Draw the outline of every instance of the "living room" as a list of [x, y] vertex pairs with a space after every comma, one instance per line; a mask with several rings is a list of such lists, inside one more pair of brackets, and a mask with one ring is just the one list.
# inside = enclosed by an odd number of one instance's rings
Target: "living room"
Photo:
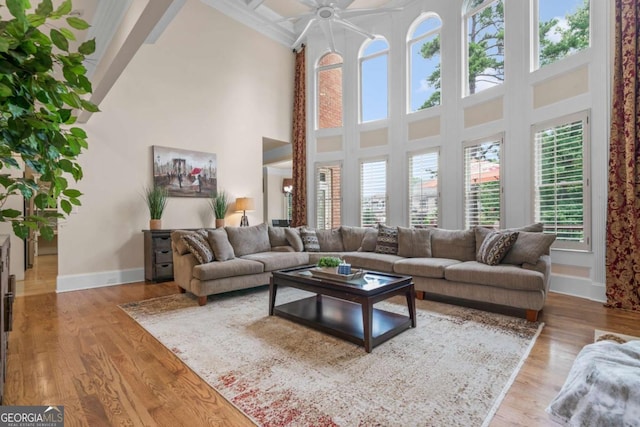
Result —
[[[463, 33], [459, 24], [467, 2], [420, 1], [388, 3], [399, 10], [358, 20], [358, 24], [388, 41], [388, 118], [363, 123], [361, 116], [359, 59], [366, 37], [343, 29], [334, 32], [336, 50], [343, 56], [343, 126], [317, 129], [316, 64], [329, 50], [325, 32], [315, 29], [309, 32], [305, 41], [307, 95], [307, 224], [317, 226], [316, 168], [336, 165], [341, 169], [342, 195], [360, 195], [362, 162], [385, 161], [386, 188], [385, 219], [388, 224], [412, 226], [408, 192], [409, 164], [412, 155], [438, 152], [438, 226], [445, 229], [465, 229], [464, 149], [468, 144], [500, 141], [501, 210], [498, 225], [503, 228], [518, 227], [535, 222], [533, 192], [533, 144], [535, 131], [564, 118], [587, 122], [588, 191], [581, 248], [552, 248], [552, 298], [542, 320], [564, 318], [539, 345], [546, 345], [546, 352], [565, 339], [580, 337], [571, 343], [569, 354], [576, 353], [590, 327], [572, 324], [583, 317], [603, 328], [611, 323], [631, 335], [640, 335], [632, 314], [613, 315], [614, 322], [603, 321], [605, 299], [608, 150], [613, 51], [614, 1], [590, 1], [590, 46], [551, 64], [538, 68], [531, 53], [533, 2], [507, 2], [505, 9], [504, 81], [471, 96], [465, 92]], [[291, 141], [295, 62], [288, 40], [255, 14], [251, 18], [235, 16], [239, 7], [229, 0], [221, 2], [188, 0], [179, 4], [160, 34], [130, 54], [130, 61], [107, 86], [109, 64], [97, 63], [93, 92], [102, 96], [99, 110], [82, 125], [89, 136], [89, 149], [80, 157], [85, 175], [76, 187], [83, 192], [82, 205], [58, 226], [57, 296], [82, 305], [95, 297], [120, 303], [178, 292], [174, 285], [143, 285], [143, 230], [148, 227], [148, 214], [141, 194], [153, 175], [152, 146], [174, 147], [217, 154], [219, 186], [234, 197], [253, 197], [257, 210], [248, 213], [250, 225], [271, 221], [262, 214], [266, 200], [263, 195], [263, 139]], [[423, 13], [433, 12], [441, 22], [442, 52], [441, 105], [411, 112], [406, 88], [409, 72], [405, 45]], [[164, 229], [211, 227], [214, 220], [205, 199], [171, 198], [162, 219]], [[362, 198], [342, 197], [340, 218], [343, 225], [362, 225]], [[73, 329], [84, 316], [94, 328], [107, 329], [113, 309], [99, 302], [105, 311], [93, 318], [86, 307], [78, 309], [69, 323]], [[155, 6], [133, 1], [130, 30], [154, 15], [158, 23], [164, 14], [152, 10]], [[144, 342], [145, 351], [165, 351], [160, 345], [118, 320], [117, 325]], [[542, 381], [540, 388], [559, 388], [563, 380]], [[228, 225], [239, 225], [240, 213], [231, 213], [226, 218]], [[566, 360], [553, 366], [565, 376], [568, 366]], [[17, 302], [16, 310], [27, 310], [28, 298]], [[107, 49], [106, 59], [119, 58], [120, 52]], [[86, 294], [63, 292], [106, 287]], [[572, 316], [562, 312], [566, 303], [572, 307]], [[515, 396], [505, 402], [518, 409]], [[186, 381], [198, 381], [193, 373], [187, 373]], [[200, 383], [194, 389], [211, 396]], [[278, 2], [266, 0], [264, 5], [276, 8]], [[543, 413], [532, 416], [544, 425]], [[11, 242], [17, 254], [22, 242]], [[105, 331], [115, 342], [124, 339]], [[361, 0], [353, 8], [370, 6]], [[81, 400], [67, 405], [85, 406]]]

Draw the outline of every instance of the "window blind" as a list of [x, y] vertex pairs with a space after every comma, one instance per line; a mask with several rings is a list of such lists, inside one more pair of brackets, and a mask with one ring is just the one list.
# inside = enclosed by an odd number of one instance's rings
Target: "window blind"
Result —
[[438, 181], [438, 161], [439, 155], [438, 151], [432, 151], [426, 153], [410, 155], [409, 160], [409, 179], [408, 183], [409, 205], [409, 223], [412, 227], [425, 225], [432, 226], [438, 226], [438, 204], [439, 200]]
[[360, 210], [360, 220], [361, 226], [367, 227], [374, 226], [378, 223], [385, 223], [387, 215], [387, 203], [386, 172], [387, 164], [386, 160], [362, 162], [360, 170], [360, 187], [361, 191]]
[[501, 140], [491, 140], [485, 142], [469, 144], [464, 147], [464, 207], [465, 227], [469, 228], [478, 225], [492, 227], [499, 227], [501, 219], [501, 191], [500, 162]]

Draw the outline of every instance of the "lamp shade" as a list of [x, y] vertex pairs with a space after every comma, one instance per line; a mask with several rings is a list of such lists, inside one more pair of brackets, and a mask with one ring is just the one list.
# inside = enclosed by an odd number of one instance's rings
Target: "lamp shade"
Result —
[[291, 178], [284, 178], [283, 181], [283, 193], [291, 193], [293, 189], [293, 179]]
[[250, 211], [254, 209], [254, 202], [252, 198], [242, 197], [244, 198], [236, 198], [236, 202], [235, 203], [236, 207], [236, 211]]

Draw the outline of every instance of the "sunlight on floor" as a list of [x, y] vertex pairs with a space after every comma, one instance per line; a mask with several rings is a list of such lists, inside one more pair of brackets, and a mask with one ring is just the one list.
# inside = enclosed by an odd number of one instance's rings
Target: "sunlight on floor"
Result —
[[16, 296], [34, 295], [39, 294], [54, 292], [56, 291], [56, 281], [58, 269], [58, 255], [42, 255], [34, 257], [34, 263], [33, 268], [25, 270], [25, 280], [16, 282]]

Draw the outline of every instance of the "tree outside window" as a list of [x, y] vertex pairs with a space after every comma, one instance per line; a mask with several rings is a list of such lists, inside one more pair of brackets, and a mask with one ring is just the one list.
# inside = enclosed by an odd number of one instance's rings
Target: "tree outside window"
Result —
[[538, 44], [537, 48], [538, 66], [541, 67], [557, 61], [588, 47], [590, 42], [590, 5], [589, 0], [538, 0]]

